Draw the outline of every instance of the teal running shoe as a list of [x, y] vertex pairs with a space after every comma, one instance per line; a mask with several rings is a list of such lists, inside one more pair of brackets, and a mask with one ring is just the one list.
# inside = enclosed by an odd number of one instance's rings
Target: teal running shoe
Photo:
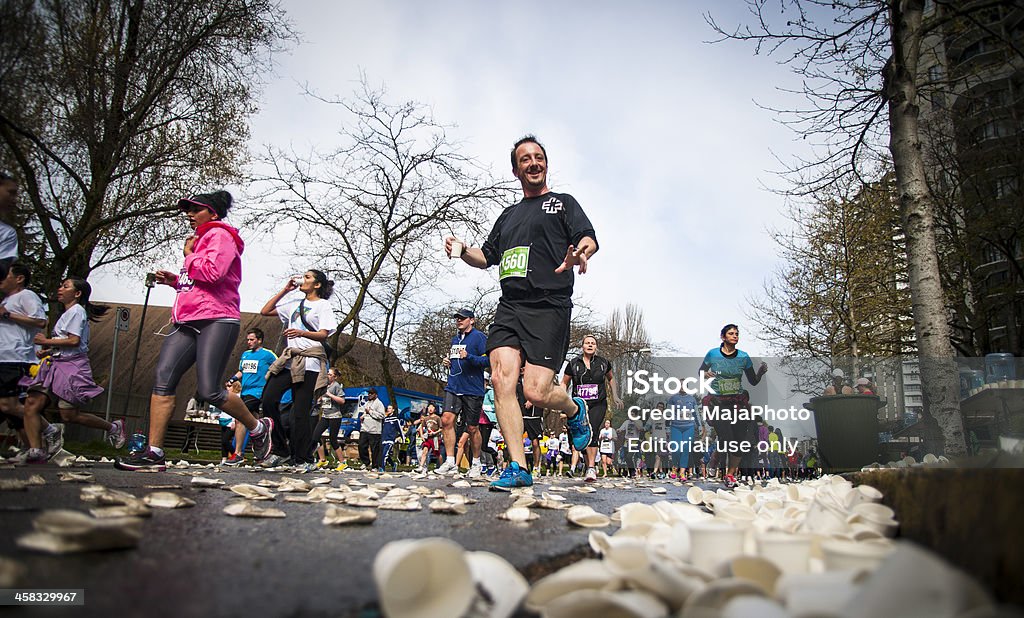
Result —
[[588, 414], [586, 401], [578, 397], [574, 397], [573, 400], [579, 407], [578, 413], [568, 420], [567, 424], [569, 433], [574, 447], [577, 451], [582, 451], [591, 444], [592, 436], [592, 430]]
[[518, 463], [512, 462], [501, 474], [499, 478], [491, 483], [489, 487], [490, 491], [510, 491], [514, 488], [521, 487], [528, 487], [533, 485], [533, 480], [531, 474], [521, 468]]

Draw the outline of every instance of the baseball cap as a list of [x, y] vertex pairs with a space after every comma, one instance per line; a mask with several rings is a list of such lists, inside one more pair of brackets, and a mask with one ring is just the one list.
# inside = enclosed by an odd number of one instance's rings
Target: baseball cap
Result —
[[858, 379], [857, 379], [855, 383], [856, 386], [869, 386], [871, 381], [866, 378], [862, 377]]
[[462, 308], [455, 312], [453, 317], [468, 318], [475, 318], [475, 314], [471, 309], [467, 308]]
[[187, 210], [194, 206], [200, 206], [205, 207], [217, 215], [219, 219], [224, 219], [231, 208], [233, 200], [231, 195], [226, 191], [218, 191], [211, 193], [197, 194], [190, 197], [179, 200], [178, 204], [178, 208], [182, 210]]
[[832, 376], [835, 377], [841, 378], [845, 375], [841, 368], [835, 368], [832, 372]]

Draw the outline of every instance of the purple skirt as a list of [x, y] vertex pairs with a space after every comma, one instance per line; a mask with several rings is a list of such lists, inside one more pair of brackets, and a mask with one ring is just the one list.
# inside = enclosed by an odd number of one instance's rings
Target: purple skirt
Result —
[[103, 393], [104, 389], [95, 383], [92, 376], [88, 355], [80, 354], [69, 357], [48, 357], [42, 360], [38, 373], [26, 386], [30, 389], [41, 389], [51, 392], [57, 397], [75, 406], [83, 406], [96, 397]]

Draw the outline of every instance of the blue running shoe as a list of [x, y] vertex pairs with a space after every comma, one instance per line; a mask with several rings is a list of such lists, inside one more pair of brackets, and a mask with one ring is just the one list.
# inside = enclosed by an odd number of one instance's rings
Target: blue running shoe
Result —
[[578, 451], [582, 451], [591, 444], [592, 436], [592, 430], [588, 415], [587, 404], [582, 398], [574, 397], [573, 401], [578, 405], [579, 409], [576, 415], [569, 419], [567, 423], [569, 433], [574, 447]]
[[533, 480], [531, 474], [519, 467], [517, 462], [512, 462], [504, 470], [499, 478], [491, 483], [489, 487], [490, 491], [510, 491], [514, 488], [519, 487], [528, 487], [533, 485]]

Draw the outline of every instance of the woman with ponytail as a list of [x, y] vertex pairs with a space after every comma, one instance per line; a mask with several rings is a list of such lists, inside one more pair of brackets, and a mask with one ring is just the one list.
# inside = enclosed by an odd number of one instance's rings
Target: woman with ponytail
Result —
[[150, 405], [149, 445], [147, 449], [117, 460], [115, 467], [129, 471], [166, 469], [163, 440], [175, 406], [176, 389], [184, 372], [195, 364], [198, 396], [234, 418], [248, 428], [257, 461], [266, 458], [270, 451], [271, 421], [266, 419], [257, 420], [237, 394], [229, 393], [224, 384], [223, 377], [240, 331], [240, 308], [241, 254], [245, 246], [236, 229], [223, 221], [232, 205], [232, 196], [224, 190], [179, 200], [178, 207], [188, 218], [193, 234], [186, 239], [183, 251], [184, 263], [179, 272], [156, 271], [156, 282], [175, 288], [176, 295], [172, 311], [173, 330], [166, 337], [160, 350]]
[[[310, 414], [314, 400], [328, 385], [327, 372], [330, 365], [326, 341], [339, 325], [328, 300], [333, 292], [334, 282], [318, 269], [305, 272], [300, 283], [291, 277], [279, 292], [269, 299], [260, 312], [265, 316], [277, 315], [282, 321], [285, 329], [282, 334], [287, 339], [287, 347], [270, 368], [262, 402], [264, 414], [274, 420], [273, 454], [264, 464], [267, 468], [289, 463], [314, 468], [313, 453], [317, 441], [313, 435], [313, 424]], [[289, 436], [285, 436], [280, 421], [280, 399], [289, 388], [292, 392], [293, 403]], [[301, 293], [283, 301], [285, 296], [296, 290]]]
[[[28, 387], [28, 393], [24, 406], [24, 423], [31, 449], [25, 459], [31, 463], [37, 463], [55, 455], [63, 445], [63, 427], [47, 423], [42, 414], [47, 405], [55, 402], [63, 422], [78, 424], [107, 432], [107, 438], [115, 448], [121, 448], [127, 439], [123, 420], [117, 420], [112, 423], [79, 409], [104, 391], [93, 380], [88, 354], [90, 335], [89, 323], [96, 321], [107, 313], [109, 307], [90, 303], [91, 285], [80, 277], [69, 277], [63, 281], [56, 293], [57, 301], [63, 305], [65, 310], [56, 323], [49, 338], [39, 332], [32, 341], [41, 348], [42, 360], [39, 371]], [[45, 452], [41, 447], [45, 440]]]

